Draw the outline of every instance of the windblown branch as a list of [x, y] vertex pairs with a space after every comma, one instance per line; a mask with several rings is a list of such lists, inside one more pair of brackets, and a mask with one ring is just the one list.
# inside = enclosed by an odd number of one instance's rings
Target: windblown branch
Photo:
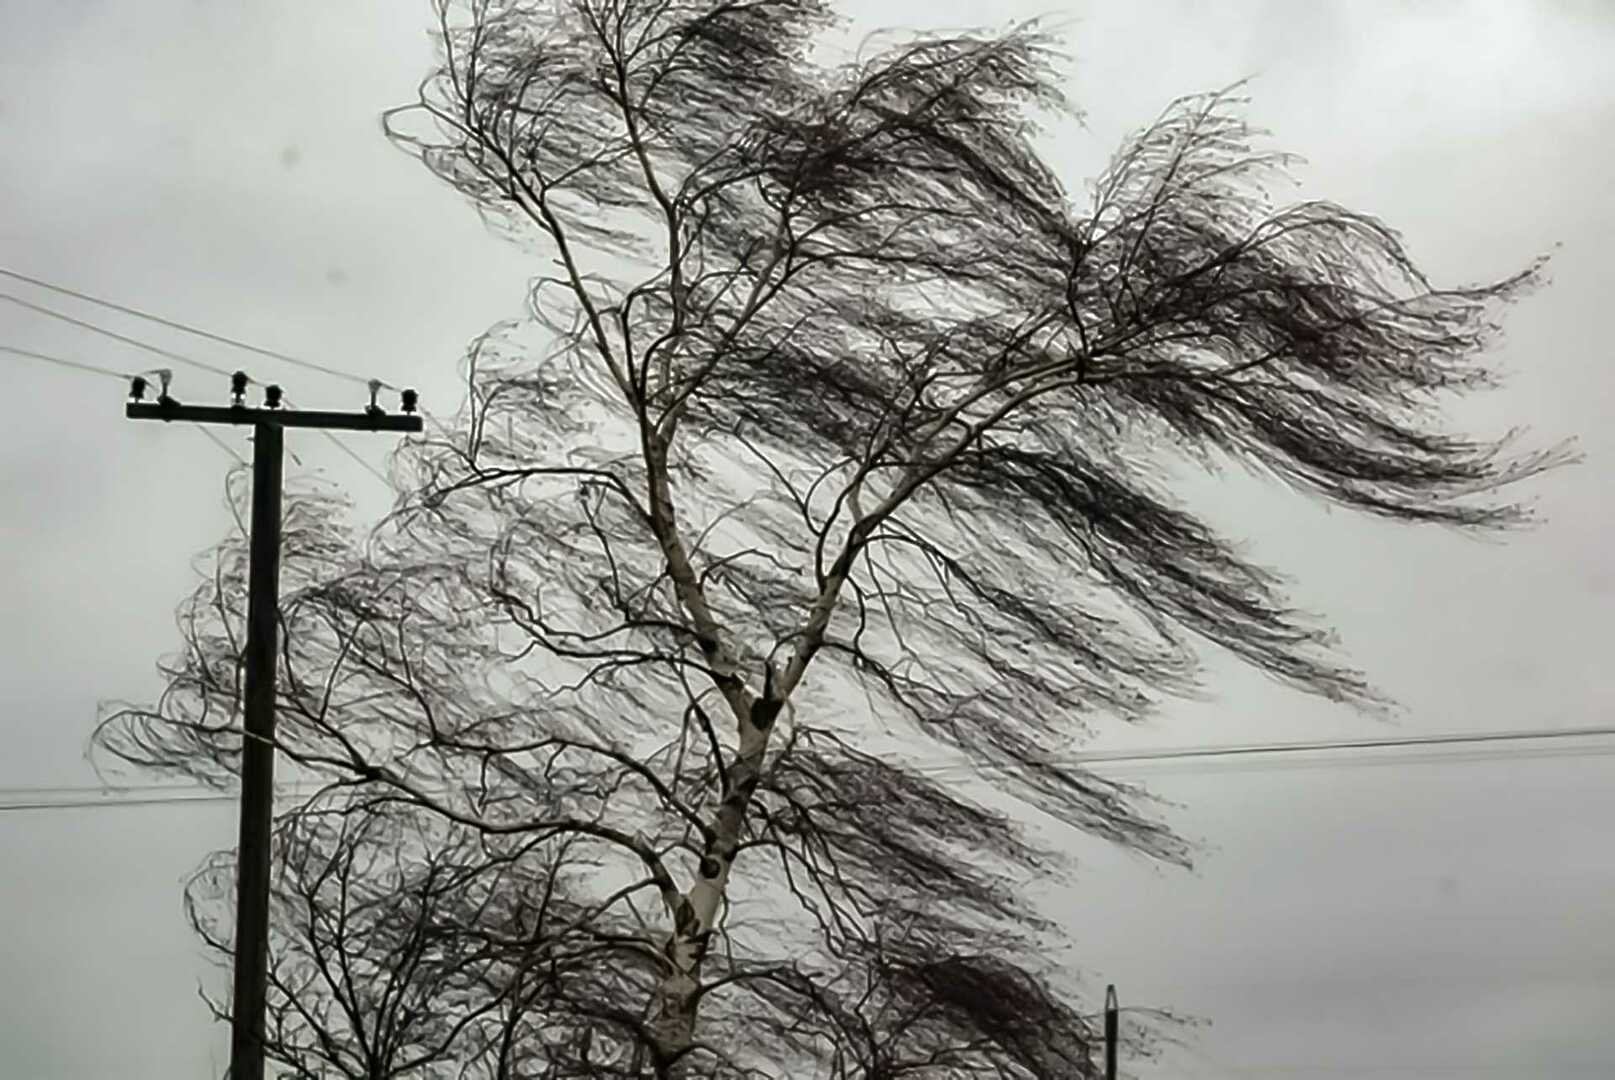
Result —
[[[1202, 650], [1214, 646], [1304, 691], [1371, 708], [1379, 699], [1267, 569], [1160, 487], [1163, 465], [1237, 463], [1308, 495], [1393, 520], [1489, 529], [1526, 520], [1502, 490], [1569, 457], [1446, 430], [1443, 404], [1489, 384], [1499, 308], [1537, 284], [1539, 265], [1492, 285], [1436, 288], [1385, 223], [1323, 200], [1276, 206], [1268, 189], [1290, 163], [1244, 122], [1238, 88], [1181, 99], [1124, 144], [1084, 201], [1073, 198], [1036, 152], [1034, 119], [1064, 112], [1057, 50], [1036, 28], [921, 38], [829, 65], [813, 49], [832, 17], [819, 0], [438, 0], [440, 65], [387, 131], [485, 216], [553, 260], [530, 292], [531, 321], [501, 325], [471, 343], [456, 434], [399, 449], [400, 507], [359, 544], [328, 494], [293, 492], [284, 537], [278, 750], [318, 792], [287, 811], [279, 832], [273, 1054], [298, 1076], [614, 1077], [1065, 1078], [1092, 1074], [1093, 1031], [1043, 957], [1053, 929], [1027, 905], [1027, 881], [1060, 865], [1018, 826], [913, 766], [917, 746], [964, 759], [997, 789], [1083, 831], [1175, 864], [1191, 854], [1139, 792], [1061, 763], [1097, 722], [1143, 720], [1163, 698], [1193, 691]], [[122, 761], [226, 785], [237, 769], [247, 547], [238, 531], [187, 604], [163, 699], [108, 715], [97, 741]], [[230, 886], [218, 865], [192, 883], [192, 916], [210, 944], [229, 948], [215, 911]]]

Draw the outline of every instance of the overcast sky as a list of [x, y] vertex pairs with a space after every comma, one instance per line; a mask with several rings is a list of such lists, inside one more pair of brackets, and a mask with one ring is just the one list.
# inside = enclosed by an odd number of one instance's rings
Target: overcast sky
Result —
[[[1592, 1], [1262, 3], [867, 2], [853, 13], [867, 26], [971, 26], [1046, 13], [1069, 34], [1072, 90], [1087, 123], [1050, 133], [1049, 152], [1079, 190], [1124, 135], [1175, 97], [1253, 75], [1251, 116], [1307, 161], [1296, 196], [1331, 198], [1386, 218], [1442, 283], [1502, 277], [1557, 243], [1550, 287], [1511, 310], [1503, 356], [1509, 388], [1465, 407], [1465, 422], [1489, 431], [1530, 423], [1546, 438], [1579, 434], [1587, 462], [1532, 486], [1547, 524], [1498, 544], [1363, 522], [1233, 479], [1195, 492], [1197, 504], [1295, 577], [1300, 601], [1329, 615], [1351, 657], [1406, 706], [1397, 730], [1415, 734], [1608, 724], [1612, 694], [1606, 625], [1615, 577], [1608, 484], [1615, 377], [1604, 327], [1615, 216], [1608, 193], [1615, 151], [1615, 5]], [[1452, 760], [1402, 754], [1302, 768], [1163, 766], [1126, 772], [1177, 804], [1171, 820], [1205, 847], [1194, 874], [1161, 871], [1086, 842], [1078, 881], [1050, 895], [1074, 937], [1073, 961], [1095, 985], [1117, 982], [1124, 1002], [1167, 1006], [1211, 1020], [1193, 1049], [1138, 1074], [1163, 1080], [1251, 1077], [1615, 1076], [1615, 758], [1587, 750], [1547, 757]], [[452, 413], [461, 346], [494, 321], [519, 314], [533, 257], [488, 235], [467, 205], [380, 138], [378, 112], [408, 99], [430, 59], [425, 4], [385, 1], [0, 0], [0, 265], [351, 370], [421, 387], [427, 405]], [[171, 612], [193, 583], [192, 559], [222, 535], [225, 453], [193, 429], [124, 422], [117, 384], [0, 354], [0, 726], [0, 788], [94, 784], [82, 754], [99, 699], [152, 695], [154, 658], [177, 645]], [[228, 1039], [193, 994], [207, 970], [181, 920], [180, 878], [210, 850], [233, 843], [233, 808], [208, 805], [0, 813], [0, 1077], [196, 1079], [221, 1073]], [[1213, 701], [1174, 708], [1152, 729], [1105, 733], [1103, 748], [1376, 735], [1385, 727], [1219, 667]], [[0, 342], [127, 371], [154, 360], [0, 301]], [[289, 438], [302, 469], [323, 469], [373, 513], [389, 492], [322, 439]], [[244, 359], [1, 280], [0, 288], [229, 367]], [[247, 358], [306, 406], [358, 407], [363, 394], [344, 382]], [[226, 388], [181, 368], [178, 396], [223, 399]], [[378, 464], [386, 446], [357, 436], [349, 445]]]

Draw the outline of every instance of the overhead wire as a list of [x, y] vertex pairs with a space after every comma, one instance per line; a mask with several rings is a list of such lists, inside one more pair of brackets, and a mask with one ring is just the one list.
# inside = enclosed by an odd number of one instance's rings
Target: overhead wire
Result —
[[54, 800], [42, 800], [31, 802], [0, 803], [0, 813], [69, 809], [116, 808], [193, 803], [226, 802], [238, 801], [239, 797], [235, 795], [196, 794], [192, 795], [141, 796], [94, 799]]
[[[1198, 746], [1136, 750], [1100, 751], [1060, 756], [1029, 764], [1034, 768], [1038, 765], [1077, 768], [1095, 765], [1137, 764], [1183, 760], [1211, 762], [1249, 758], [1276, 759], [1289, 755], [1373, 751], [1399, 749], [1417, 751], [1446, 747], [1483, 748], [1422, 754], [1386, 755], [1366, 754], [1361, 761], [1471, 760], [1490, 760], [1484, 748], [1497, 749], [1499, 744], [1615, 737], [1615, 725], [1534, 729], [1512, 729], [1492, 732], [1268, 743], [1224, 746]], [[920, 769], [935, 776], [966, 776], [981, 772], [1003, 772], [1020, 766], [964, 763], [946, 763]], [[1523, 754], [1505, 751], [1495, 756], [1559, 756], [1565, 753], [1615, 753], [1614, 747], [1554, 747]], [[1305, 761], [1285, 761], [1287, 767], [1306, 767]]]
[[[44, 798], [28, 801], [0, 802], [0, 813], [38, 811], [62, 809], [104, 809], [197, 803], [235, 803], [240, 801], [240, 794], [199, 788], [192, 794], [179, 793], [123, 796], [111, 795], [54, 799]], [[273, 794], [276, 801], [282, 801], [299, 797], [301, 793], [293, 791], [280, 791]]]
[[75, 370], [115, 378], [126, 382], [133, 376], [103, 367], [38, 352], [10, 345], [0, 344], [0, 351]]
[[199, 423], [193, 425], [211, 441], [234, 459], [239, 464], [245, 467], [248, 463], [244, 456], [231, 447], [207, 425]]
[[1343, 750], [1354, 750], [1512, 742], [1526, 740], [1548, 740], [1615, 736], [1615, 725], [1529, 729], [1509, 729], [1492, 732], [1455, 733], [1352, 739], [1283, 742], [1213, 747], [1183, 747], [1125, 751], [1100, 751], [1080, 755], [1079, 760], [1086, 763], [1151, 760], [1173, 758], [1219, 757]]
[[[217, 341], [333, 375], [368, 386], [371, 380], [278, 353], [157, 316], [0, 268], [0, 273], [34, 284]], [[232, 373], [204, 362], [119, 333], [1, 291], [0, 298], [49, 317], [55, 318], [133, 346], [228, 378]], [[327, 440], [385, 486], [392, 487], [386, 476], [330, 431], [317, 429]], [[112, 375], [126, 380], [130, 377], [105, 369], [6, 346], [6, 351], [99, 374]], [[238, 461], [245, 461], [211, 432], [207, 432], [209, 438], [224, 448]], [[392, 388], [382, 380], [373, 380], [380, 385]]]
[[98, 794], [105, 799], [124, 795], [142, 795], [154, 793], [196, 792], [211, 790], [193, 782], [179, 783], [168, 782], [116, 783], [107, 782], [99, 785], [25, 786], [10, 786], [0, 785], [0, 800], [23, 797], [40, 798], [55, 795], [74, 797]]
[[[1186, 772], [1205, 767], [1214, 757], [1315, 753], [1359, 755], [1351, 760], [1362, 761], [1374, 751], [1390, 747], [1418, 747], [1423, 753], [1375, 759], [1400, 764], [1479, 761], [1568, 755], [1601, 756], [1615, 753], [1615, 746], [1577, 747], [1562, 744], [1565, 739], [1615, 737], [1615, 727], [1584, 727], [1366, 740], [1339, 740], [1262, 744], [1227, 747], [1188, 747], [1171, 750], [1110, 753], [1101, 760], [1095, 755], [1074, 756], [1048, 762], [1061, 765], [1114, 764], [1135, 761], [1187, 760], [1193, 764]], [[235, 795], [216, 795], [211, 788], [172, 785], [146, 785], [119, 789], [103, 787], [0, 788], [0, 811], [156, 804], [211, 799], [234, 799]], [[913, 766], [913, 771], [934, 777], [1003, 771], [994, 767], [950, 766]], [[1552, 740], [1561, 744], [1548, 748], [1510, 752], [1498, 744]], [[1325, 762], [1289, 759], [1274, 761], [1274, 767], [1311, 767]], [[1478, 755], [1472, 750], [1443, 749], [1478, 744], [1491, 746], [1489, 755]], [[116, 794], [120, 790], [135, 792], [131, 798]]]
[[[371, 379], [331, 366], [314, 362], [285, 352], [256, 345], [239, 338], [204, 329], [187, 322], [162, 316], [139, 308], [113, 301], [0, 266], [0, 275], [186, 333], [305, 369], [322, 373], [368, 387], [373, 382], [384, 388], [397, 391], [401, 388], [381, 379]], [[423, 409], [422, 414], [443, 436], [448, 434], [446, 427]]]
[[[203, 329], [182, 321], [169, 318], [102, 298], [5, 268], [0, 266], [0, 274], [41, 288], [113, 310], [219, 343], [363, 385], [367, 385], [371, 380], [345, 371], [310, 361], [279, 351], [258, 346], [230, 336]], [[377, 380], [388, 389], [399, 389], [384, 381]]]
[[[109, 377], [127, 383], [134, 377], [134, 373], [122, 373], [103, 367], [5, 344], [0, 344], [0, 351], [10, 354], [86, 373]], [[247, 464], [242, 455], [228, 445], [205, 425], [192, 422], [191, 426], [200, 432], [242, 466]]]
[[[336, 437], [334, 433], [324, 428], [315, 428], [317, 432], [322, 435], [334, 446], [350, 458], [384, 485], [390, 489], [392, 485], [388, 478], [351, 448], [348, 444]], [[297, 407], [289, 395], [282, 398], [289, 407]]]
[[[90, 786], [38, 787], [0, 787], [0, 813], [70, 809], [109, 809], [193, 803], [239, 802], [241, 795], [237, 790], [222, 791], [212, 786], [167, 784], [94, 787]], [[277, 785], [273, 797], [277, 802], [313, 795], [318, 789], [300, 785]], [[428, 789], [427, 794], [441, 797], [444, 791]]]
[[32, 302], [8, 293], [0, 292], [0, 300], [4, 300], [41, 314], [71, 324], [129, 345], [227, 378], [231, 378], [232, 372], [219, 367], [138, 339], [130, 337], [56, 310]]

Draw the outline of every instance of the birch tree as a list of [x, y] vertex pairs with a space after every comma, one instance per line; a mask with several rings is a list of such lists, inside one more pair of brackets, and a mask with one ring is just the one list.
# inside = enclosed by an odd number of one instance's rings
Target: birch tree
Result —
[[[1242, 465], [1298, 493], [1390, 520], [1489, 530], [1525, 520], [1499, 489], [1565, 458], [1449, 429], [1444, 404], [1487, 384], [1498, 309], [1537, 281], [1538, 265], [1500, 282], [1453, 288], [1428, 282], [1390, 226], [1325, 200], [1280, 205], [1268, 193], [1291, 163], [1246, 122], [1239, 88], [1185, 97], [1128, 139], [1086, 191], [1074, 194], [1038, 154], [1038, 123], [1073, 112], [1059, 89], [1060, 51], [1036, 29], [916, 37], [832, 63], [815, 49], [834, 21], [820, 0], [437, 0], [439, 61], [412, 104], [387, 115], [389, 135], [539, 262], [527, 316], [476, 338], [463, 361], [467, 400], [452, 424], [397, 453], [398, 509], [360, 541], [340, 531], [341, 507], [323, 494], [290, 499], [283, 576], [279, 752], [318, 787], [280, 822], [271, 1035], [274, 1056], [299, 1076], [1060, 1077], [1093, 1075], [1093, 1028], [1048, 949], [1057, 934], [1028, 898], [1028, 882], [1063, 865], [1019, 820], [982, 806], [957, 781], [968, 778], [1070, 827], [1174, 864], [1190, 854], [1141, 793], [1072, 765], [1071, 752], [1099, 722], [1136, 723], [1163, 699], [1192, 689], [1207, 651], [1227, 652], [1299, 690], [1371, 709], [1379, 699], [1264, 569], [1166, 490], [1165, 467]], [[108, 715], [98, 742], [123, 761], [227, 785], [236, 765], [246, 547], [233, 536], [187, 606], [164, 700]], [[227, 862], [192, 882], [192, 914], [205, 939], [228, 952]]]

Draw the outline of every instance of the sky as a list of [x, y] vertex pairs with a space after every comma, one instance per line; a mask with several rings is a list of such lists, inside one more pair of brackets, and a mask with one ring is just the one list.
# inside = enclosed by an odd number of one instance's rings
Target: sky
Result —
[[[1078, 193], [1122, 138], [1176, 97], [1250, 77], [1251, 118], [1303, 158], [1295, 196], [1330, 198], [1387, 219], [1440, 283], [1497, 279], [1551, 249], [1550, 286], [1511, 309], [1500, 357], [1509, 385], [1454, 413], [1476, 431], [1530, 425], [1543, 440], [1578, 435], [1586, 462], [1530, 485], [1545, 524], [1496, 542], [1362, 521], [1236, 477], [1197, 484], [1193, 504], [1295, 578], [1299, 603], [1327, 615], [1349, 657], [1404, 707], [1391, 728], [1215, 663], [1209, 700], [1170, 708], [1149, 728], [1101, 732], [1095, 749], [1607, 725], [1614, 695], [1604, 622], [1615, 584], [1606, 483], [1615, 443], [1605, 416], [1615, 383], [1601, 326], [1615, 213], [1606, 191], [1615, 155], [1615, 7], [1599, 2], [1128, 2], [869, 0], [847, 8], [860, 29], [982, 26], [1043, 14], [1070, 43], [1070, 91], [1086, 118], [1046, 134], [1048, 155]], [[1193, 872], [1167, 871], [1077, 837], [1075, 879], [1048, 884], [1046, 902], [1072, 935], [1071, 962], [1092, 988], [1115, 982], [1124, 1004], [1161, 1005], [1206, 1020], [1189, 1047], [1135, 1073], [1160, 1080], [1237, 1077], [1568, 1078], [1615, 1075], [1615, 859], [1606, 833], [1615, 815], [1615, 759], [1606, 740], [1546, 756], [1316, 758], [1304, 766], [1113, 766], [1170, 802], [1170, 821], [1203, 846]], [[489, 234], [469, 207], [381, 137], [379, 112], [408, 100], [431, 58], [425, 5], [384, 0], [246, 0], [228, 5], [172, 0], [0, 0], [0, 266], [420, 391], [427, 408], [450, 415], [460, 401], [455, 369], [465, 343], [495, 321], [518, 315], [537, 258]], [[152, 696], [155, 658], [177, 646], [172, 610], [195, 582], [194, 558], [223, 535], [226, 452], [193, 429], [125, 422], [117, 384], [0, 353], [6, 411], [0, 435], [0, 789], [94, 785], [83, 751], [101, 700]], [[0, 1076], [198, 1078], [222, 1073], [228, 1038], [195, 995], [209, 971], [181, 917], [181, 879], [210, 851], [233, 843], [233, 807], [204, 804], [0, 813]], [[305, 407], [358, 408], [364, 392], [350, 383], [181, 338], [2, 279], [4, 291], [283, 385]], [[0, 300], [0, 343], [129, 371], [155, 360]], [[288, 440], [299, 470], [321, 470], [370, 515], [386, 509], [389, 491], [333, 445], [304, 433]], [[177, 397], [224, 400], [220, 379], [178, 368]], [[379, 467], [385, 441], [350, 435], [347, 448]]]

